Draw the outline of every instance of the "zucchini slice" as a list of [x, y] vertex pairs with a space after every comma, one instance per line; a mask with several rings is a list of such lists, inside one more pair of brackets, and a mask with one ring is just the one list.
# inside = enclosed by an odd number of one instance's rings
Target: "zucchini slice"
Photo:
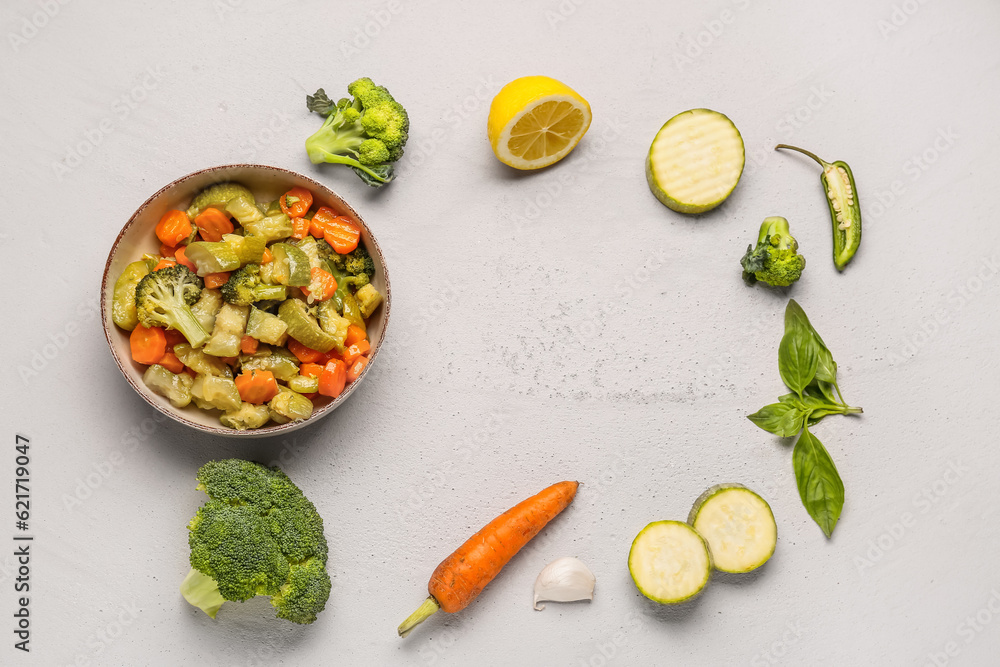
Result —
[[692, 214], [703, 213], [720, 205], [730, 194], [739, 182], [745, 163], [745, 151], [741, 135], [729, 118], [722, 114], [708, 109], [694, 109], [677, 114], [663, 125], [652, 142], [646, 161], [646, 176], [651, 191], [666, 206], [677, 212]]
[[776, 524], [770, 507], [758, 494], [738, 484], [721, 484], [708, 489], [696, 501], [687, 520], [708, 543], [716, 570], [732, 573], [745, 573], [762, 566], [774, 553], [777, 536]]
[[638, 534], [632, 544], [628, 561], [630, 573], [638, 590], [648, 598], [659, 603], [668, 604], [683, 602], [700, 592], [708, 582], [712, 569], [712, 560], [707, 543], [689, 524], [677, 521], [657, 521], [649, 524]]

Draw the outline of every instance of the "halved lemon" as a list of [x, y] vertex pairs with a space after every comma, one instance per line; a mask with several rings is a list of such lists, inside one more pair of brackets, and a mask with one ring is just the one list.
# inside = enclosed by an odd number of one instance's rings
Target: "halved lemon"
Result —
[[517, 79], [504, 86], [492, 101], [488, 121], [488, 136], [494, 153], [501, 162], [520, 170], [538, 169], [555, 163], [569, 154], [588, 130], [592, 117], [589, 103], [571, 88], [553, 78], [542, 76], [531, 76]]

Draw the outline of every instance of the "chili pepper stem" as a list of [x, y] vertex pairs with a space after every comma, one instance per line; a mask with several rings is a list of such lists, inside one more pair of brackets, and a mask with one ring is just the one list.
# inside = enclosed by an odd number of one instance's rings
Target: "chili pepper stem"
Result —
[[831, 165], [810, 151], [793, 146], [784, 144], [778, 144], [774, 149], [787, 149], [795, 151], [805, 155], [809, 157], [825, 168]]
[[435, 600], [433, 596], [429, 596], [416, 611], [407, 618], [398, 628], [398, 633], [400, 637], [405, 638], [413, 629], [440, 609], [439, 603]]

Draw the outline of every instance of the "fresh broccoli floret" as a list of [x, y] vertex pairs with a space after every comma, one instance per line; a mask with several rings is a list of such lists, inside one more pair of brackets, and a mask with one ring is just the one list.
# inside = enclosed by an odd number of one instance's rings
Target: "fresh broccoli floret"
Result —
[[790, 234], [788, 221], [784, 217], [775, 216], [766, 218], [761, 227], [758, 241], [756, 247], [751, 244], [741, 262], [744, 271], [743, 276], [745, 281], [752, 285], [758, 280], [774, 286], [788, 286], [799, 280], [806, 263], [805, 258], [797, 253], [798, 243]]
[[259, 595], [270, 596], [278, 617], [302, 624], [312, 623], [324, 608], [331, 589], [331, 581], [326, 569], [328, 547], [323, 530], [323, 522], [315, 507], [281, 470], [238, 459], [207, 462], [198, 472], [199, 489], [206, 492], [209, 498], [189, 524], [190, 561], [192, 568], [180, 589], [187, 601], [213, 617], [226, 600], [243, 601]]
[[259, 301], [285, 299], [287, 295], [286, 287], [279, 285], [271, 285], [263, 283], [260, 276], [260, 265], [251, 263], [232, 273], [221, 289], [222, 297], [226, 302], [240, 306], [247, 306]]
[[348, 165], [370, 186], [379, 187], [394, 179], [393, 162], [400, 160], [408, 136], [409, 120], [405, 110], [384, 87], [376, 85], [367, 76], [348, 85], [348, 92], [353, 98], [333, 102], [321, 87], [314, 95], [307, 96], [307, 108], [327, 117], [321, 128], [306, 140], [306, 149], [311, 161], [316, 164], [323, 162]]
[[180, 331], [194, 348], [201, 347], [208, 341], [210, 336], [195, 317], [190, 306], [199, 300], [203, 287], [203, 281], [185, 266], [179, 264], [148, 273], [136, 286], [136, 312], [139, 323], [147, 327], [164, 327]]

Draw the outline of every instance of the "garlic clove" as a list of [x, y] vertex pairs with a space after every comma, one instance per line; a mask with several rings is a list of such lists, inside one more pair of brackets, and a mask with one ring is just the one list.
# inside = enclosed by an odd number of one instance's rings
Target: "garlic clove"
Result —
[[534, 585], [534, 609], [539, 610], [544, 609], [544, 605], [538, 605], [540, 601], [570, 602], [584, 600], [592, 600], [596, 579], [594, 575], [584, 563], [575, 557], [562, 557], [550, 563], [539, 573]]

